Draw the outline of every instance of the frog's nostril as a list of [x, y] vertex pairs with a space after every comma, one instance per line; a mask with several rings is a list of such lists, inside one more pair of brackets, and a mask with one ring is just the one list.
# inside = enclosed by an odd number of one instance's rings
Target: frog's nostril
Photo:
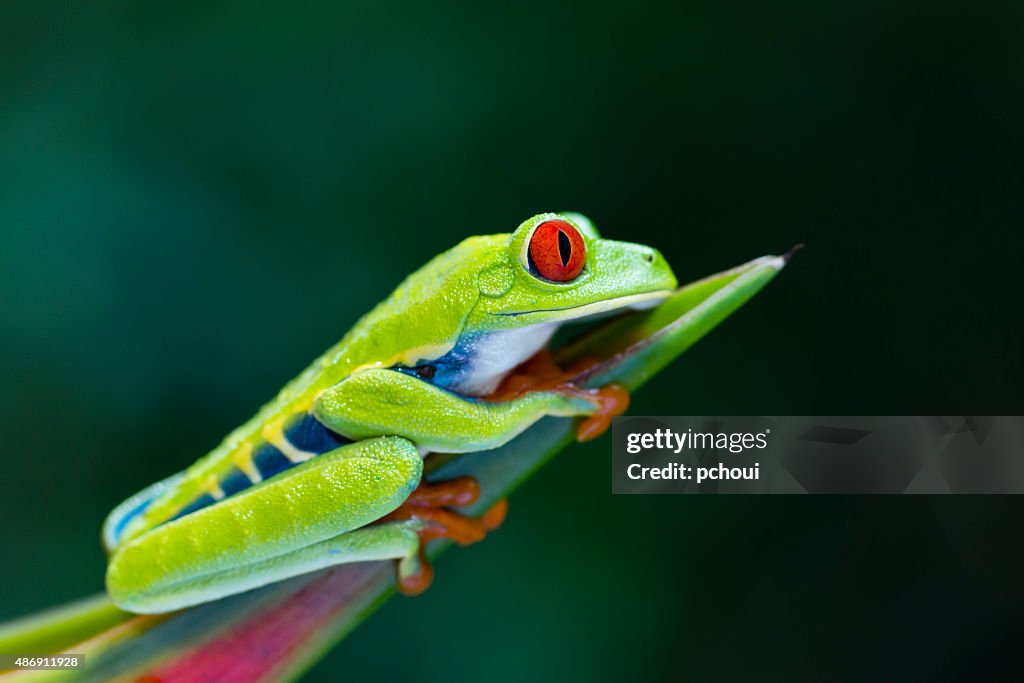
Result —
[[644, 260], [649, 263], [653, 263], [654, 261], [654, 254], [650, 252], [649, 252], [644, 255]]

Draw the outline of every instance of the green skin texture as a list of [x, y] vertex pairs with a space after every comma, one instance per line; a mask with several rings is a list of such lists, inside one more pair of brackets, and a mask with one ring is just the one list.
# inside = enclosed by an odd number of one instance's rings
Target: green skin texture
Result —
[[[154, 485], [126, 501], [108, 516], [104, 534], [110, 554], [106, 580], [109, 597], [121, 608], [142, 614], [169, 611], [213, 600], [329, 566], [350, 562], [396, 559], [402, 576], [418, 572], [419, 521], [374, 523], [399, 507], [420, 484], [426, 452], [468, 452], [499, 447], [545, 416], [589, 415], [598, 407], [595, 402], [554, 392], [531, 392], [506, 401], [490, 402], [448, 391], [413, 376], [388, 369], [396, 365], [413, 366], [443, 357], [466, 335], [520, 331], [537, 324], [558, 324], [635, 305], [656, 303], [676, 287], [676, 278], [660, 253], [645, 246], [602, 239], [583, 215], [548, 213], [527, 220], [511, 233], [472, 237], [441, 254], [406, 279], [393, 294], [355, 324], [349, 333], [288, 385], [257, 414], [186, 471]], [[289, 417], [311, 410], [324, 425], [356, 441], [319, 455], [200, 510], [168, 522], [186, 504], [204, 492], [204, 482], [236, 465], [240, 453], [276, 433]], [[550, 219], [562, 219], [578, 227], [586, 243], [586, 261], [582, 273], [569, 283], [550, 282], [532, 273], [525, 254], [536, 226]], [[155, 494], [154, 502], [115, 539], [110, 529], [127, 510]]]

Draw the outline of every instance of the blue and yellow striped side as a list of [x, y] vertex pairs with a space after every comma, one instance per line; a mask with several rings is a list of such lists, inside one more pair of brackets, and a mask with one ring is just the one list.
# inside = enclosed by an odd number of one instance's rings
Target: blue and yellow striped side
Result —
[[282, 434], [284, 441], [275, 445], [265, 441], [256, 446], [247, 462], [242, 460], [242, 467], [237, 465], [230, 468], [217, 480], [213, 493], [204, 493], [180, 510], [172, 519], [177, 519], [242, 491], [257, 483], [268, 479], [304, 461], [332, 450], [352, 441], [330, 430], [309, 413], [301, 413], [290, 419]]
[[[236, 454], [233, 464], [204, 484], [205, 491], [179, 509], [168, 521], [182, 517], [245, 490], [254, 484], [270, 478], [300, 463], [352, 442], [327, 428], [310, 413], [301, 413], [290, 418], [275, 439], [275, 443], [265, 440]], [[147, 488], [133, 496], [113, 510], [104, 524], [103, 533], [104, 544], [109, 549], [116, 547], [126, 529], [132, 521], [145, 513], [152, 503], [165, 493], [174, 489], [183, 481], [185, 474], [179, 473]]]

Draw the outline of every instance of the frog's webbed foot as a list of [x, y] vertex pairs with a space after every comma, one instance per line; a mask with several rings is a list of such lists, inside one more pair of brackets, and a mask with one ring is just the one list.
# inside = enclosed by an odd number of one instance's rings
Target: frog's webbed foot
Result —
[[594, 389], [581, 388], [572, 382], [574, 378], [583, 374], [599, 361], [592, 358], [583, 358], [564, 370], [556, 364], [547, 350], [542, 350], [522, 364], [507, 377], [495, 393], [486, 398], [491, 401], [507, 401], [531, 392], [549, 392], [575, 398], [582, 398], [598, 405], [597, 409], [582, 420], [577, 428], [576, 435], [578, 441], [583, 442], [597, 438], [609, 428], [612, 418], [626, 412], [630, 398], [627, 388], [613, 383]]
[[479, 518], [470, 517], [454, 511], [449, 507], [470, 505], [479, 498], [479, 484], [471, 477], [461, 477], [435, 484], [423, 482], [398, 509], [386, 516], [380, 521], [393, 521], [416, 520], [424, 524], [418, 531], [420, 544], [416, 561], [410, 562], [400, 561], [398, 567], [398, 588], [404, 595], [417, 595], [428, 588], [433, 579], [433, 569], [426, 558], [425, 547], [430, 540], [446, 538], [465, 546], [482, 540], [488, 532], [495, 530], [501, 525], [507, 512], [507, 501], [503, 499], [493, 506]]

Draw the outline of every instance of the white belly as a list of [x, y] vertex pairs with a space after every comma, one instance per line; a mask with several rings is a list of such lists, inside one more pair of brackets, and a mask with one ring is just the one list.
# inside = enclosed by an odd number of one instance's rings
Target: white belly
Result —
[[468, 354], [469, 361], [466, 370], [450, 388], [458, 393], [471, 396], [483, 396], [493, 392], [510, 371], [544, 348], [559, 326], [559, 323], [543, 323], [518, 329], [490, 332], [467, 343], [464, 351]]

